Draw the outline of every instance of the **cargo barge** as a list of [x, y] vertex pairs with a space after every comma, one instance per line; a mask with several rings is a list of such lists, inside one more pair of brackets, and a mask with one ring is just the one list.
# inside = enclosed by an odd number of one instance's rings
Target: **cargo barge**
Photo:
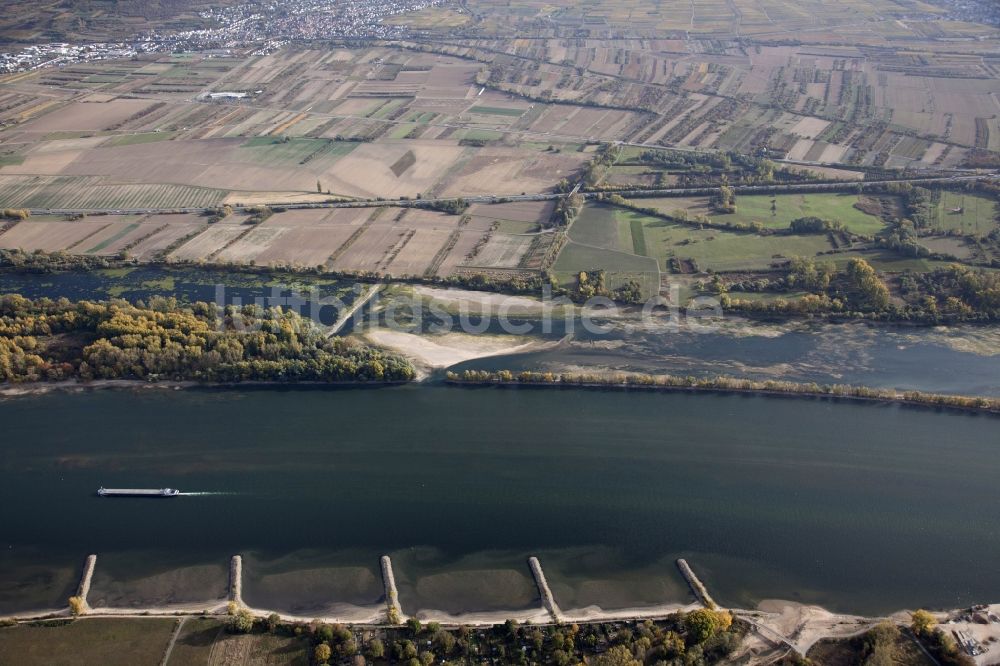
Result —
[[171, 488], [153, 489], [108, 489], [101, 487], [96, 493], [102, 497], [174, 497], [180, 494], [180, 490]]

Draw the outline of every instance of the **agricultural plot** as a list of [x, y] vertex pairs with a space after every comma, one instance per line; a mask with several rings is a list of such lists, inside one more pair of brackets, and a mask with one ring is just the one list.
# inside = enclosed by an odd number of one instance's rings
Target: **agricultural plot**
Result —
[[787, 229], [791, 221], [798, 218], [812, 216], [840, 222], [849, 230], [858, 234], [873, 235], [884, 229], [884, 221], [855, 207], [859, 200], [856, 194], [791, 194], [771, 196], [737, 196], [737, 212], [733, 214], [710, 214], [711, 219], [719, 222], [748, 223], [761, 223], [765, 228], [778, 229]]
[[89, 132], [108, 129], [126, 120], [151, 108], [156, 103], [148, 100], [118, 99], [102, 95], [94, 95], [79, 102], [75, 102], [43, 115], [20, 127], [22, 131], [41, 134], [47, 134], [53, 132]]
[[498, 231], [509, 233], [528, 233], [533, 231], [552, 217], [555, 204], [549, 201], [519, 201], [515, 202], [488, 205], [484, 204], [474, 204], [468, 209], [467, 213], [473, 220], [485, 222], [483, 228], [487, 228], [494, 222], [499, 222]]
[[220, 263], [232, 263], [241, 264], [256, 263], [259, 256], [279, 240], [286, 230], [281, 227], [270, 226], [266, 227], [256, 227], [234, 242], [228, 245], [215, 256]]
[[0, 206], [14, 208], [53, 209], [95, 209], [208, 207], [220, 204], [226, 195], [224, 191], [188, 185], [158, 184], [110, 183], [103, 178], [93, 177], [0, 176]]
[[645, 247], [641, 224], [636, 221], [653, 219], [626, 210], [604, 205], [586, 205], [571, 226], [568, 233], [569, 241], [560, 253], [553, 268], [562, 283], [573, 283], [580, 271], [604, 270], [617, 276], [608, 283], [618, 287], [629, 279], [635, 279], [641, 283], [645, 294], [651, 295], [659, 290], [659, 270], [656, 258], [644, 256]]
[[578, 274], [582, 271], [604, 270], [607, 274], [608, 287], [617, 288], [633, 278], [643, 286], [643, 294], [648, 297], [658, 292], [660, 272], [655, 259], [618, 251], [610, 250], [584, 245], [571, 241], [564, 246], [552, 269], [560, 283], [567, 286], [575, 284]]
[[429, 269], [434, 258], [450, 237], [453, 232], [442, 229], [419, 229], [414, 231], [406, 243], [386, 268], [387, 273], [396, 276], [408, 275], [421, 276]]
[[172, 261], [207, 261], [223, 250], [228, 245], [233, 243], [241, 236], [249, 232], [252, 228], [239, 224], [219, 223], [208, 227], [202, 232], [179, 247], [168, 255], [167, 260]]
[[459, 272], [463, 264], [471, 259], [480, 243], [484, 243], [488, 232], [480, 231], [455, 231], [454, 244], [441, 258], [436, 270], [437, 276], [446, 277]]
[[23, 625], [6, 628], [0, 632], [0, 663], [23, 665], [89, 663], [110, 666], [125, 666], [160, 663], [178, 620], [173, 618], [91, 618], [78, 620], [67, 624], [41, 624], [33, 626]]
[[619, 217], [620, 210], [610, 206], [598, 205], [586, 205], [572, 225], [568, 233], [570, 239], [577, 244], [610, 250], [616, 250], [630, 253], [634, 251], [629, 224]]
[[360, 145], [348, 158], [340, 160], [322, 175], [324, 186], [328, 186], [335, 192], [357, 196], [412, 197], [429, 191], [459, 158], [465, 149], [441, 142], [417, 141], [402, 141]]
[[111, 224], [109, 219], [95, 221], [81, 220], [72, 222], [33, 220], [20, 222], [0, 236], [0, 247], [7, 249], [19, 249], [27, 251], [39, 250], [49, 252], [66, 250], [94, 236]]
[[372, 224], [366, 226], [360, 231], [360, 235], [353, 238], [353, 242], [336, 256], [332, 263], [332, 268], [336, 270], [351, 271], [364, 271], [383, 272], [392, 257], [393, 249], [404, 247], [408, 235], [413, 231], [388, 224]]
[[[116, 221], [107, 224], [104, 228], [75, 245], [68, 248], [68, 252], [75, 254], [111, 254], [107, 249], [118, 244], [124, 239], [131, 237], [139, 230], [141, 225], [136, 215], [116, 217]], [[150, 233], [156, 229], [150, 229], [145, 233]]]
[[834, 249], [825, 235], [777, 235], [763, 236], [754, 234], [729, 232], [715, 229], [700, 229], [652, 218], [645, 218], [642, 223], [644, 242], [648, 255], [657, 259], [662, 267], [671, 258], [695, 261], [701, 271], [767, 270], [773, 265], [794, 257], [815, 257], [819, 254]]
[[476, 150], [463, 164], [460, 171], [448, 178], [440, 196], [469, 196], [478, 194], [515, 195], [525, 192], [542, 192], [552, 190], [562, 179], [572, 177], [588, 159], [588, 155], [581, 153], [550, 153], [503, 147], [487, 147]]
[[493, 106], [477, 105], [470, 108], [469, 112], [474, 114], [498, 116], [505, 116], [515, 118], [519, 117], [525, 113], [526, 109], [522, 107], [503, 107]]
[[769, 229], [787, 229], [793, 219], [812, 216], [840, 222], [851, 232], [866, 235], [873, 235], [884, 229], [884, 221], [877, 217], [854, 206], [860, 202], [856, 194], [812, 193], [806, 194], [756, 195], [751, 196], [741, 195], [737, 197], [737, 212], [732, 214], [721, 214], [714, 211], [705, 197], [640, 199], [635, 200], [641, 205], [655, 208], [670, 216], [684, 210], [691, 217], [703, 215], [716, 222], [753, 224], [758, 223]]
[[959, 260], [968, 260], [973, 259], [976, 253], [974, 249], [966, 238], [946, 237], [930, 237], [921, 239], [920, 244], [934, 253], [954, 257]]
[[340, 158], [349, 154], [358, 146], [358, 142], [346, 141], [335, 141], [331, 139], [293, 138], [286, 140], [281, 137], [265, 136], [251, 139], [239, 147], [248, 153], [245, 161], [277, 165], [302, 165], [309, 164], [311, 168], [327, 168]]
[[485, 244], [479, 251], [466, 265], [489, 269], [494, 268], [517, 268], [531, 244], [531, 236], [492, 233]]
[[936, 208], [935, 228], [943, 232], [957, 231], [965, 235], [983, 236], [1000, 226], [1000, 211], [995, 201], [988, 198], [972, 194], [945, 190], [941, 192], [941, 196]]
[[185, 666], [191, 664], [203, 664], [218, 665], [241, 664], [247, 666], [270, 666], [274, 664], [289, 664], [293, 666], [306, 666], [311, 660], [309, 641], [305, 638], [280, 636], [268, 633], [260, 634], [234, 635], [228, 632], [223, 622], [213, 618], [192, 618], [186, 622], [178, 636], [166, 666]]
[[150, 226], [156, 229], [151, 235], [145, 236], [134, 245], [128, 252], [140, 261], [149, 261], [155, 259], [162, 253], [188, 237], [192, 237], [206, 228], [205, 218], [199, 216], [187, 214], [188, 215], [153, 215], [148, 217], [142, 226]]
[[765, 236], [691, 227], [613, 207], [592, 205], [586, 207], [569, 230], [570, 241], [560, 255], [555, 266], [557, 273], [604, 268], [609, 271], [630, 272], [654, 271], [658, 267], [666, 271], [670, 258], [693, 262], [698, 269], [720, 271], [745, 270], [766, 270], [773, 264], [795, 256], [813, 256], [833, 249], [826, 236], [782, 235]]

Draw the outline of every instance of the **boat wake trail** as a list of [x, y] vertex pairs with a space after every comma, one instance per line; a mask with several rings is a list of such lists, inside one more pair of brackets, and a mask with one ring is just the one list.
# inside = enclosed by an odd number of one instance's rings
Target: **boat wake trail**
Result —
[[209, 492], [182, 492], [178, 494], [181, 496], [217, 496], [232, 495], [236, 495], [239, 493], [231, 492], [216, 492], [213, 491]]

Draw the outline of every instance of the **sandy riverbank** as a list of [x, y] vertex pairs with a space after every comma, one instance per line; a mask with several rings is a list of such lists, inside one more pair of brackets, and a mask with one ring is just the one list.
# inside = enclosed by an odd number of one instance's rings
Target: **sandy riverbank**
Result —
[[376, 329], [365, 332], [364, 336], [367, 341], [389, 349], [403, 355], [424, 369], [423, 375], [426, 376], [427, 370], [444, 368], [466, 361], [500, 355], [542, 350], [554, 346], [558, 342], [544, 342], [530, 337], [497, 335], [476, 335], [460, 333], [449, 333], [433, 336], [420, 335], [385, 329]]
[[[770, 599], [760, 602], [756, 611], [734, 611], [740, 616], [753, 622], [764, 630], [760, 633], [767, 639], [783, 638], [801, 654], [805, 654], [819, 640], [825, 638], [843, 638], [862, 633], [885, 619], [885, 617], [866, 617], [854, 615], [833, 613], [819, 606], [802, 604], [793, 601]], [[908, 622], [909, 612], [902, 611], [898, 614], [902, 622]]]
[[448, 307], [460, 308], [471, 313], [491, 312], [496, 313], [503, 311], [510, 315], [531, 313], [536, 314], [541, 312], [544, 306], [542, 301], [536, 298], [498, 293], [477, 291], [453, 288], [441, 288], [418, 285], [413, 285], [411, 289], [415, 295], [435, 301]]

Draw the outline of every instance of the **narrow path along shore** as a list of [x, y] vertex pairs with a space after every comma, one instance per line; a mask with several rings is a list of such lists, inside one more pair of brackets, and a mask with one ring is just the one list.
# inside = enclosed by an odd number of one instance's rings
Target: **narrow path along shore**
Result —
[[339, 314], [338, 318], [328, 332], [328, 337], [332, 337], [338, 335], [348, 321], [380, 292], [384, 285], [381, 283], [376, 283], [369, 288], [364, 294], [359, 294], [349, 309]]
[[167, 666], [168, 663], [177, 639], [188, 617], [184, 616], [178, 621], [168, 644], [161, 662], [161, 666]]

